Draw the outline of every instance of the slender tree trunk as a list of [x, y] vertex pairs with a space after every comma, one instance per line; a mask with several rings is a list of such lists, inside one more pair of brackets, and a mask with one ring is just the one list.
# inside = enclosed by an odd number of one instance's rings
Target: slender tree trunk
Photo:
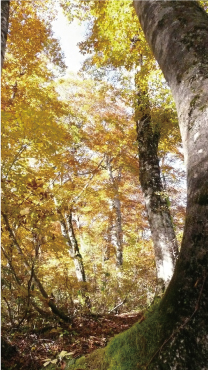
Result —
[[69, 251], [70, 255], [72, 258], [74, 262], [75, 270], [78, 282], [86, 282], [86, 279], [84, 267], [82, 256], [80, 253], [79, 248], [76, 237], [74, 231], [72, 220], [72, 211], [70, 210], [64, 218], [63, 214], [59, 211], [58, 212], [60, 216], [60, 219], [62, 234], [66, 241]]
[[76, 271], [78, 281], [81, 282], [86, 282], [86, 279], [84, 267], [82, 256], [79, 250], [78, 244], [74, 231], [72, 220], [72, 212], [70, 209], [70, 213], [67, 216], [67, 222], [69, 237], [71, 242], [72, 250], [72, 254]]
[[165, 193], [162, 185], [158, 154], [158, 144], [160, 136], [160, 129], [158, 125], [153, 128], [151, 121], [151, 113], [147, 90], [145, 91], [138, 91], [137, 96], [137, 101], [135, 113], [138, 137], [139, 155], [139, 174], [142, 190], [144, 197], [154, 246], [157, 278], [157, 294], [162, 293], [169, 283], [173, 275], [175, 265], [178, 254], [178, 247], [177, 242]]
[[122, 224], [121, 209], [120, 196], [119, 198], [118, 186], [117, 182], [114, 178], [111, 163], [112, 159], [108, 156], [106, 156], [106, 164], [110, 179], [113, 188], [114, 194], [113, 201], [113, 205], [116, 215], [115, 225], [116, 229], [116, 263], [117, 267], [121, 267], [123, 264], [123, 235]]
[[105, 244], [103, 252], [103, 258], [104, 262], [109, 260], [111, 256], [110, 252], [111, 252], [112, 239], [113, 221], [113, 217], [111, 211], [108, 216], [108, 224], [105, 237]]
[[5, 54], [6, 48], [7, 35], [8, 31], [9, 15], [10, 1], [1, 1], [1, 70], [3, 67]]
[[[33, 272], [33, 277], [36, 285], [44, 298], [47, 299], [48, 306], [50, 307], [53, 313], [57, 315], [62, 319], [67, 322], [71, 322], [71, 319], [58, 309], [53, 300], [51, 300], [44, 288], [41, 282], [37, 276], [35, 272]], [[2, 214], [3, 218], [11, 239], [13, 243], [16, 247], [20, 255], [23, 259], [25, 268], [28, 272], [32, 271], [29, 263], [22, 250], [10, 225], [8, 218], [6, 214], [2, 212]]]
[[[11, 272], [13, 275], [17, 284], [21, 289], [22, 287], [22, 286], [21, 282], [18, 277], [12, 264], [11, 258], [6, 252], [6, 251], [2, 245], [1, 248], [4, 255], [8, 262]], [[43, 310], [38, 306], [32, 298], [30, 298], [31, 304], [38, 312], [40, 314], [45, 317], [47, 316], [47, 317], [51, 315], [51, 313]]]
[[[208, 330], [208, 281], [207, 277], [208, 257], [208, 126], [208, 16], [196, 1], [134, 1], [134, 5], [146, 37], [172, 91], [176, 104], [184, 149], [187, 172], [187, 181], [188, 189], [186, 218], [182, 245], [173, 278], [170, 283], [161, 304], [161, 309], [166, 317], [172, 315], [171, 326], [173, 333], [165, 343], [163, 349], [150, 366], [155, 368], [164, 367], [174, 369], [206, 369], [208, 364], [208, 350], [207, 346]], [[179, 357], [175, 357], [178, 351]]]

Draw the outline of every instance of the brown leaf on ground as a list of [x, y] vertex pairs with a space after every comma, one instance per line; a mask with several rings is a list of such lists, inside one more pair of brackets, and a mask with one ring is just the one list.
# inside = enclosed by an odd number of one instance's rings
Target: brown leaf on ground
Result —
[[[9, 337], [3, 330], [1, 335], [7, 337], [11, 344], [18, 351], [4, 359], [4, 354], [2, 354], [2, 369], [14, 369], [21, 370], [25, 369], [30, 370], [42, 370], [44, 361], [47, 359], [53, 360], [57, 358], [61, 351], [73, 352], [73, 359], [89, 353], [96, 349], [106, 346], [106, 345], [110, 338], [119, 333], [126, 330], [142, 318], [142, 313], [122, 313], [124, 314], [115, 315], [111, 314], [104, 316], [97, 316], [89, 315], [75, 318], [71, 326], [64, 323], [55, 325], [44, 332], [44, 328], [41, 329], [31, 330], [26, 333], [16, 332]], [[60, 360], [56, 369], [64, 369], [65, 360]]]

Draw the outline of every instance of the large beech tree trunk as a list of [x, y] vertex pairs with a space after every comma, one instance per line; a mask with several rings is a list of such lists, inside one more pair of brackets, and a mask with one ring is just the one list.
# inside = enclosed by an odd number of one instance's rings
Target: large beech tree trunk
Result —
[[4, 62], [4, 58], [6, 49], [6, 45], [8, 29], [9, 15], [10, 1], [1, 1], [1, 69], [2, 69]]
[[146, 37], [172, 91], [176, 104], [184, 149], [187, 172], [187, 181], [188, 189], [186, 218], [182, 246], [176, 266], [175, 272], [160, 307], [166, 317], [170, 319], [169, 331], [173, 331], [153, 360], [149, 367], [172, 369], [207, 369], [208, 361], [208, 280], [207, 276], [208, 260], [208, 16], [195, 1], [134, 1], [134, 5]]
[[145, 202], [154, 246], [157, 277], [157, 294], [163, 292], [168, 285], [173, 275], [175, 265], [178, 254], [178, 247], [169, 209], [166, 196], [162, 185], [161, 177], [158, 154], [158, 146], [160, 135], [160, 129], [158, 125], [154, 127], [152, 127], [150, 106], [147, 91], [141, 91], [139, 88], [138, 92], [137, 101], [135, 112], [138, 137], [139, 155], [139, 173], [140, 181]]

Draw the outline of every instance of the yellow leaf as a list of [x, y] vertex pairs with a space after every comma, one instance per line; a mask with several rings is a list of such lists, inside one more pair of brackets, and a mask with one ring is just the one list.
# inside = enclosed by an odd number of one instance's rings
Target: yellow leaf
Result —
[[48, 361], [44, 363], [43, 366], [45, 367], [49, 364], [50, 364], [51, 361]]
[[53, 359], [55, 360], [51, 361], [52, 364], [56, 364], [58, 361], [58, 359]]
[[20, 215], [25, 216], [23, 215], [28, 215], [30, 211], [30, 207], [29, 209], [28, 207], [20, 211]]

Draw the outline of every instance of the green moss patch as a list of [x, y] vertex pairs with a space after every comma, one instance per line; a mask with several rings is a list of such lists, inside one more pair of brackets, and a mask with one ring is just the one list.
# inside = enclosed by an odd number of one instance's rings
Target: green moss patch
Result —
[[69, 364], [71, 363], [69, 362], [65, 369], [72, 370], [74, 369], [75, 370], [79, 369], [84, 370], [102, 370], [107, 369], [107, 365], [105, 361], [105, 349], [107, 348], [102, 348], [94, 351], [90, 354], [86, 356], [84, 356], [76, 360], [77, 361], [73, 364]]
[[99, 349], [84, 357], [82, 357], [74, 364], [73, 369], [87, 369], [91, 370], [94, 369], [99, 370], [103, 369], [114, 370], [126, 370], [145, 369], [150, 368], [152, 359], [154, 355], [158, 350], [167, 334], [165, 329], [169, 328], [165, 322], [165, 317], [167, 319], [167, 317], [159, 311], [158, 304], [145, 314], [146, 319], [141, 323], [137, 323], [126, 331], [114, 337], [109, 343], [106, 348]]
[[124, 370], [129, 369], [146, 369], [150, 360], [160, 346], [161, 334], [163, 327], [163, 318], [158, 309], [154, 307], [154, 311], [147, 314], [146, 313], [147, 319], [140, 324], [138, 323], [128, 330], [116, 336], [108, 345], [106, 349], [105, 355], [108, 365], [108, 369], [112, 369], [116, 370], [119, 369]]

